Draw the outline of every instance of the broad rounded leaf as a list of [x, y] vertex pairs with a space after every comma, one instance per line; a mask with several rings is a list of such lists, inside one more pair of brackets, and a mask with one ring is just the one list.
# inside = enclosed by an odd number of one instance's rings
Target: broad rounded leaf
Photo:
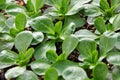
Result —
[[39, 60], [48, 59], [46, 57], [46, 53], [48, 50], [52, 50], [56, 51], [55, 42], [53, 41], [46, 41], [48, 42], [44, 42], [37, 47], [34, 54], [35, 59]]
[[115, 31], [120, 29], [120, 22], [119, 24], [120, 18], [120, 14], [118, 15], [117, 15], [113, 22], [113, 27]]
[[13, 42], [1, 41], [0, 42], [0, 46], [3, 46], [1, 47], [0, 47], [0, 51], [4, 50], [8, 49], [6, 50], [11, 50], [13, 48], [14, 44]]
[[32, 34], [33, 36], [32, 45], [35, 45], [43, 41], [44, 37], [43, 33], [41, 32], [33, 32]]
[[109, 54], [108, 52], [107, 61], [111, 64], [112, 64], [120, 66], [120, 52], [110, 52]]
[[34, 19], [33, 20], [31, 23], [31, 25], [33, 29], [41, 31], [41, 32], [54, 34], [53, 25], [54, 27], [52, 20], [49, 18], [45, 16], [41, 16], [39, 17], [38, 17]]
[[14, 25], [14, 17], [11, 17], [6, 20], [6, 25], [10, 28], [12, 28]]
[[96, 28], [101, 34], [105, 32], [106, 30], [106, 28], [104, 20], [102, 17], [98, 17], [95, 21], [94, 24]]
[[39, 80], [38, 76], [34, 73], [32, 71], [28, 71], [26, 70], [25, 72], [20, 75], [17, 79], [18, 80]]
[[0, 52], [0, 69], [2, 69], [10, 66], [16, 64], [16, 61], [15, 61], [18, 56], [17, 55], [17, 54], [11, 51], [8, 51], [4, 50]]
[[58, 56], [56, 52], [53, 50], [49, 50], [48, 52], [47, 50], [46, 56], [49, 61], [54, 62], [55, 62]]
[[63, 78], [66, 80], [86, 80], [88, 78], [86, 73], [82, 68], [74, 66], [75, 67], [69, 67], [64, 70], [62, 74]]
[[8, 14], [15, 16], [20, 13], [25, 13], [26, 9], [22, 6], [16, 5], [15, 4], [7, 6], [6, 11]]
[[119, 66], [114, 68], [113, 67], [112, 76], [113, 80], [120, 80], [120, 75], [119, 77], [120, 71], [120, 67]]
[[9, 33], [10, 28], [7, 26], [5, 21], [0, 21], [0, 32], [3, 33]]
[[120, 35], [119, 33], [116, 44], [115, 45], [116, 48], [120, 50]]
[[116, 41], [117, 43], [117, 38], [118, 34], [113, 32], [106, 31], [100, 38], [99, 47], [100, 47], [100, 51], [101, 55], [104, 55], [112, 49], [114, 48]]
[[24, 72], [26, 69], [26, 67], [21, 67], [17, 66], [19, 67], [15, 67], [8, 70], [5, 74], [5, 78], [8, 79], [16, 78], [17, 77], [24, 73]]
[[77, 38], [73, 36], [68, 36], [70, 37], [65, 37], [67, 38], [63, 41], [62, 46], [63, 53], [67, 54], [66, 55], [66, 57], [76, 48], [79, 41], [78, 38]]
[[58, 74], [55, 68], [49, 68], [45, 73], [45, 75], [44, 80], [58, 80]]
[[[108, 72], [108, 68], [106, 64], [102, 63], [98, 63], [94, 68], [93, 70], [93, 74], [94, 80], [106, 80], [106, 79]], [[98, 74], [99, 74], [99, 75], [98, 76]]]
[[85, 24], [85, 20], [82, 18], [81, 18], [79, 14], [76, 14], [72, 16], [67, 16], [65, 19], [65, 25], [68, 25], [73, 22], [73, 24], [74, 22], [77, 28], [80, 27], [81, 27]]
[[35, 61], [30, 64], [32, 69], [36, 74], [40, 75], [44, 75], [46, 70], [50, 67], [50, 66], [51, 65], [46, 62], [39, 61]]
[[82, 8], [83, 4], [90, 2], [92, 0], [71, 0], [71, 4], [69, 5], [68, 12], [64, 15], [72, 15], [78, 13], [76, 12], [80, 12], [78, 11]]
[[24, 31], [22, 32], [21, 32], [18, 34], [17, 35], [15, 38], [15, 47], [17, 48], [19, 52], [23, 52], [24, 53], [30, 45], [32, 41], [33, 37], [31, 32], [29, 31]]
[[83, 30], [76, 31], [74, 35], [78, 38], [79, 38], [79, 40], [83, 39], [83, 38], [96, 39], [99, 37], [90, 31], [85, 29], [81, 29]]
[[24, 30], [26, 23], [26, 16], [23, 14], [18, 14], [15, 19], [15, 24], [17, 29], [20, 30]]
[[97, 46], [96, 42], [92, 39], [86, 38], [82, 38], [84, 39], [81, 39], [77, 47], [77, 49], [81, 54], [84, 58], [89, 58], [92, 54], [97, 48]]
[[79, 65], [75, 63], [67, 60], [60, 60], [56, 62], [50, 67], [53, 67], [57, 69], [59, 75], [62, 75], [63, 71], [70, 66], [72, 67], [73, 66], [77, 66]]
[[64, 40], [65, 38], [73, 34], [75, 30], [76, 26], [75, 23], [71, 22], [70, 24], [64, 25], [64, 27], [60, 35], [60, 38]]

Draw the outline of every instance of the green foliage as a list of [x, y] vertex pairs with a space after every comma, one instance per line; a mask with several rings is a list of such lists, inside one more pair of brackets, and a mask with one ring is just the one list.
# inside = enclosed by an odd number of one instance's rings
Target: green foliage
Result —
[[50, 50], [56, 50], [55, 43], [54, 41], [46, 41], [48, 42], [44, 42], [41, 44], [36, 48], [34, 56], [36, 60], [40, 60], [47, 59], [46, 56], [46, 52]]
[[[76, 37], [72, 36], [70, 36], [66, 38], [63, 42], [62, 47], [63, 53], [67, 54], [66, 55], [66, 57], [69, 56], [69, 55], [76, 47], [79, 41]], [[73, 42], [74, 42], [74, 43], [73, 44]], [[66, 45], [67, 45], [67, 46], [66, 47]]]
[[[49, 68], [45, 73], [45, 75], [44, 80], [58, 80], [58, 74], [55, 68]], [[50, 77], [53, 76], [55, 77]]]
[[110, 52], [109, 54], [108, 52], [107, 61], [112, 64], [120, 66], [118, 65], [120, 65], [119, 62], [120, 57], [119, 59], [120, 55], [120, 52]]
[[81, 68], [79, 67], [75, 67], [71, 66], [73, 67], [69, 67], [64, 70], [62, 76], [63, 74], [63, 78], [66, 80], [86, 80], [87, 78], [86, 72]]
[[[94, 79], [92, 80], [106, 80], [106, 77], [108, 72], [108, 68], [106, 64], [102, 63], [99, 63], [94, 67], [93, 72]], [[97, 73], [103, 73], [101, 74], [97, 75], [99, 74]]]
[[24, 31], [20, 33], [15, 37], [15, 46], [18, 50], [19, 52], [24, 53], [26, 51], [30, 44], [33, 38], [32, 33], [28, 31]]
[[26, 23], [26, 16], [23, 14], [18, 14], [15, 19], [15, 24], [17, 29], [20, 30], [24, 30]]
[[99, 43], [101, 56], [103, 56], [108, 52], [113, 49], [117, 40], [117, 33], [106, 31], [108, 32], [106, 32], [101, 36], [100, 41]]
[[25, 72], [21, 74], [17, 79], [18, 80], [39, 80], [39, 79], [36, 74], [31, 71], [25, 70], [27, 71], [23, 71]]
[[17, 63], [15, 61], [16, 59], [17, 57], [18, 59], [18, 55], [15, 53], [11, 51], [7, 51], [5, 50], [1, 52], [0, 55], [0, 69], [2, 69], [10, 66]]
[[106, 30], [106, 28], [103, 18], [100, 17], [96, 19], [94, 23], [94, 24], [96, 28], [100, 33], [104, 33]]
[[22, 74], [23, 74], [26, 69], [26, 67], [16, 67], [9, 69], [5, 74], [6, 79], [9, 79], [17, 77]]
[[44, 75], [46, 70], [50, 67], [50, 64], [47, 62], [38, 60], [36, 61], [35, 61], [30, 64], [32, 69], [36, 74], [40, 75]]

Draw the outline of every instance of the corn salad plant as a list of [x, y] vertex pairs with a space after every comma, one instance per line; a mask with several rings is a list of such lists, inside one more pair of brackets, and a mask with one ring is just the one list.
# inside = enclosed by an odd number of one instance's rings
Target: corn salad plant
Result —
[[120, 80], [120, 22], [120, 0], [0, 0], [0, 80]]

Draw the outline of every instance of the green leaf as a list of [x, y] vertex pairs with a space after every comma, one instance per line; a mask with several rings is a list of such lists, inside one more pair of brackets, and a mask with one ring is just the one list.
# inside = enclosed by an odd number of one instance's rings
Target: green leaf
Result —
[[6, 12], [11, 15], [15, 16], [20, 13], [25, 13], [26, 9], [22, 6], [17, 5], [15, 4], [11, 4], [13, 5], [8, 5], [6, 9]]
[[118, 15], [117, 15], [113, 22], [112, 27], [113, 25], [114, 31], [115, 31], [120, 29], [120, 22], [119, 24], [120, 18], [120, 14]]
[[114, 68], [113, 67], [112, 76], [113, 80], [120, 80], [120, 75], [119, 77], [120, 71], [120, 67], [119, 66]]
[[0, 46], [3, 46], [1, 47], [0, 47], [0, 51], [5, 50], [11, 50], [13, 48], [14, 44], [13, 42], [5, 41], [0, 41]]
[[39, 80], [38, 76], [34, 73], [31, 71], [26, 70], [25, 72], [20, 75], [17, 79], [18, 80]]
[[14, 25], [14, 17], [11, 17], [6, 20], [6, 25], [10, 28], [12, 28]]
[[72, 33], [73, 35], [73, 31], [74, 32], [76, 27], [74, 23], [73, 22], [69, 24], [64, 26], [64, 27], [61, 33], [60, 38], [64, 40], [66, 37], [71, 35]]
[[46, 41], [48, 42], [44, 42], [37, 47], [35, 51], [34, 56], [36, 60], [40, 60], [47, 59], [46, 57], [46, 53], [48, 50], [52, 50], [56, 51], [55, 42], [53, 41]]
[[115, 65], [120, 66], [120, 52], [110, 52], [109, 54], [108, 52], [107, 60], [110, 64], [114, 64]]
[[66, 80], [86, 80], [88, 78], [86, 73], [83, 69], [79, 67], [73, 66], [74, 67], [69, 67], [64, 70], [62, 74], [63, 78]]
[[16, 66], [18, 67], [14, 67], [8, 70], [5, 74], [5, 78], [9, 80], [10, 79], [15, 78], [19, 76], [24, 73], [24, 72], [26, 69], [25, 65], [24, 67], [22, 67]]
[[31, 58], [32, 58], [34, 51], [34, 50], [35, 49], [31, 48], [27, 50], [26, 53], [19, 53], [19, 59], [18, 57], [17, 62], [20, 66], [24, 66], [27, 65]]
[[1, 12], [0, 14], [0, 21], [5, 21], [6, 19], [6, 18]]
[[18, 14], [17, 16], [16, 14], [15, 23], [16, 27], [19, 31], [24, 30], [26, 23], [26, 16], [23, 14]]
[[55, 68], [49, 68], [45, 73], [44, 80], [58, 80], [58, 74]]
[[48, 51], [47, 51], [46, 55], [47, 59], [51, 62], [55, 62], [58, 56], [56, 52], [54, 50], [50, 50]]
[[31, 24], [32, 28], [36, 30], [38, 30], [42, 32], [47, 33], [54, 34], [54, 31], [53, 26], [54, 26], [52, 22], [52, 20], [45, 16], [41, 16], [39, 17], [38, 17], [34, 19], [33, 20]]
[[6, 0], [1, 0], [0, 5], [2, 5], [6, 3]]
[[[108, 68], [106, 64], [102, 63], [98, 63], [94, 68], [92, 73], [94, 78], [94, 80], [106, 80], [106, 79], [108, 72]], [[98, 74], [99, 72], [99, 76]], [[101, 73], [102, 73], [102, 74], [101, 75]]]
[[50, 67], [53, 67], [57, 69], [59, 75], [62, 75], [63, 71], [67, 68], [71, 66], [72, 67], [73, 66], [77, 66], [79, 65], [71, 61], [65, 60], [60, 60], [58, 61], [51, 65], [53, 66]]
[[105, 10], [110, 8], [109, 5], [108, 1], [106, 0], [100, 0], [100, 6], [105, 12]]
[[90, 2], [92, 0], [71, 0], [71, 2], [68, 8], [68, 10], [66, 14], [64, 15], [72, 15], [77, 13], [77, 11], [78, 13], [80, 9], [82, 9], [83, 4]]
[[62, 3], [60, 7], [60, 10], [63, 15], [67, 12], [69, 4], [71, 0], [62, 0]]
[[111, 0], [111, 6], [115, 6], [120, 3], [120, 0]]
[[26, 7], [28, 12], [33, 12], [34, 11], [34, 7], [32, 3], [32, 0], [27, 0], [26, 3]]
[[44, 34], [41, 32], [35, 31], [37, 32], [33, 32], [32, 34], [33, 36], [32, 45], [35, 45], [43, 41], [44, 37]]
[[33, 37], [31, 32], [29, 31], [24, 31], [22, 32], [21, 32], [18, 34], [17, 35], [15, 38], [15, 46], [18, 50], [20, 52], [26, 53], [25, 52], [30, 45], [32, 41]]
[[[34, 5], [37, 12], [38, 10], [39, 12], [40, 8], [42, 8], [46, 1], [47, 0], [36, 0], [36, 3]], [[35, 2], [35, 0], [31, 0], [34, 2]]]
[[83, 30], [76, 31], [74, 34], [79, 40], [83, 39], [83, 38], [96, 39], [99, 37], [90, 31], [85, 29], [81, 29]]
[[[39, 12], [40, 8], [43, 7], [43, 5], [44, 5], [46, 0], [29, 0], [27, 1], [27, 7], [29, 11], [33, 11], [34, 10], [35, 13]], [[30, 10], [30, 8], [33, 8]], [[30, 5], [32, 5], [30, 6]], [[32, 6], [32, 7], [31, 7]]]
[[9, 33], [9, 29], [11, 29], [7, 26], [5, 21], [0, 21], [0, 33]]
[[104, 55], [112, 49], [114, 48], [116, 41], [117, 43], [117, 38], [118, 34], [113, 32], [108, 31], [104, 33], [100, 38], [99, 46], [100, 48], [100, 53], [102, 54], [99, 54], [103, 56]]
[[14, 36], [15, 37], [20, 31], [15, 28], [11, 28], [10, 31], [10, 35]]
[[42, 61], [35, 61], [30, 64], [31, 66], [31, 68], [36, 74], [40, 75], [44, 75], [46, 70], [50, 67], [50, 64], [46, 62]]
[[[96, 0], [96, 2], [92, 2], [91, 4], [94, 4], [94, 5], [88, 5], [85, 7], [85, 13], [83, 13], [88, 16], [88, 19], [92, 18], [93, 19], [93, 18], [101, 15], [104, 14], [101, 12], [101, 9], [98, 6], [99, 6], [99, 2], [100, 2], [100, 0], [99, 1], [98, 0]], [[97, 3], [98, 3], [98, 4]], [[97, 4], [97, 5], [96, 5]], [[87, 20], [88, 21], [88, 20]], [[91, 22], [91, 21], [90, 21]]]
[[33, 49], [35, 48], [29, 48], [24, 55], [24, 56], [26, 59], [30, 59], [32, 56], [35, 50]]
[[66, 60], [66, 54], [65, 53], [62, 53], [57, 57], [56, 61], [65, 60]]
[[70, 1], [71, 0], [58, 0], [60, 1], [56, 0], [48, 0], [48, 4], [54, 7], [55, 7], [57, 13], [59, 13], [63, 15], [65, 14], [68, 8]]
[[85, 20], [82, 18], [81, 18], [79, 14], [77, 14], [70, 16], [66, 16], [65, 19], [65, 23], [64, 21], [65, 25], [67, 25], [73, 22], [74, 24], [75, 22], [76, 28], [81, 27], [85, 24]]
[[13, 39], [9, 34], [5, 33], [0, 33], [0, 40], [3, 41], [9, 41], [7, 42], [12, 41], [13, 41]]
[[105, 32], [106, 30], [106, 28], [104, 20], [102, 17], [98, 17], [95, 21], [94, 24], [96, 28], [101, 34]]
[[120, 50], [120, 35], [119, 33], [117, 40], [115, 47]]
[[63, 25], [62, 21], [58, 21], [55, 25], [55, 32], [59, 34], [57, 35], [60, 35], [62, 28], [62, 23]]
[[3, 51], [0, 52], [0, 69], [2, 69], [10, 66], [16, 64], [16, 60], [15, 62], [16, 58], [18, 58], [18, 56], [15, 52], [3, 50]]
[[[67, 58], [69, 54], [77, 47], [79, 40], [74, 36], [67, 36], [69, 37], [65, 37], [67, 38], [63, 41], [62, 46], [63, 53], [65, 53]], [[74, 42], [74, 43], [73, 44], [73, 42]]]
[[97, 45], [95, 41], [93, 39], [85, 38], [83, 39], [81, 39], [77, 47], [77, 50], [81, 53], [79, 54], [85, 58], [85, 59], [90, 58], [92, 58], [92, 53], [97, 49]]

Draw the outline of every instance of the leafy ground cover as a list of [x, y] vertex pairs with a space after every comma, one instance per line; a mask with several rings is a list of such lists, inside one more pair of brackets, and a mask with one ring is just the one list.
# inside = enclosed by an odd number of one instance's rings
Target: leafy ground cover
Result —
[[0, 0], [0, 80], [120, 80], [120, 0]]

